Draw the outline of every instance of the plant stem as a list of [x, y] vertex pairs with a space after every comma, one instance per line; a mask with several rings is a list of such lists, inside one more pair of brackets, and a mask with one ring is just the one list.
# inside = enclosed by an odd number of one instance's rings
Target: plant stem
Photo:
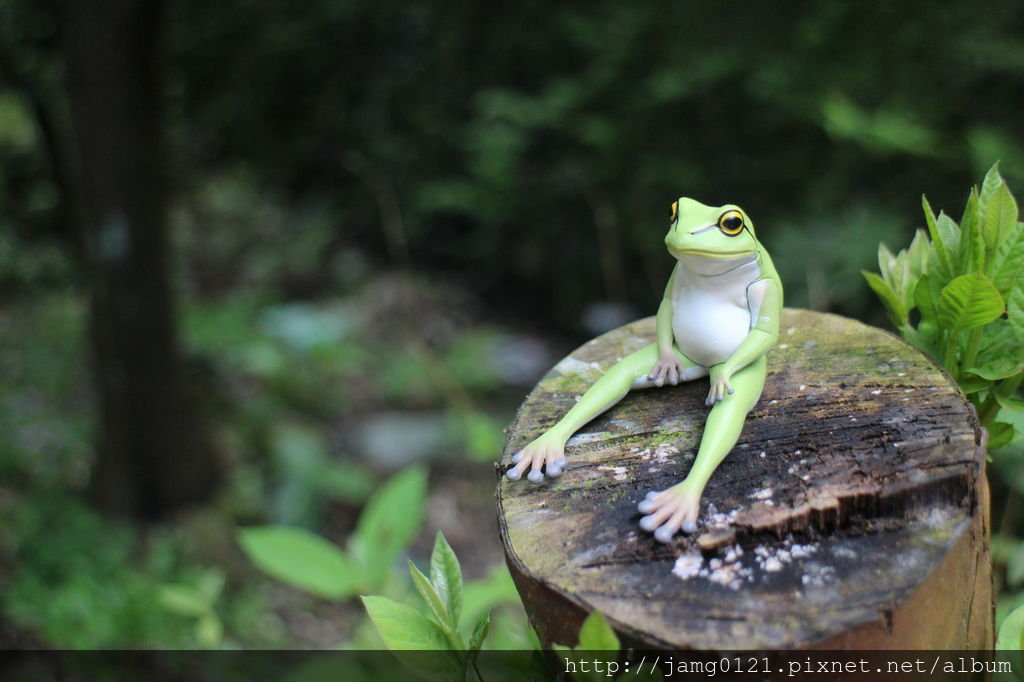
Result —
[[944, 354], [943, 365], [947, 372], [957, 381], [958, 375], [956, 357], [957, 344], [958, 338], [954, 331], [950, 330], [946, 332], [944, 348]]
[[978, 416], [982, 426], [987, 427], [994, 419], [999, 410], [999, 405], [995, 393], [995, 387], [988, 392], [988, 393], [980, 408], [978, 408]]
[[963, 358], [962, 366], [965, 368], [973, 367], [976, 360], [982, 336], [983, 327], [976, 327], [970, 331], [966, 351]]

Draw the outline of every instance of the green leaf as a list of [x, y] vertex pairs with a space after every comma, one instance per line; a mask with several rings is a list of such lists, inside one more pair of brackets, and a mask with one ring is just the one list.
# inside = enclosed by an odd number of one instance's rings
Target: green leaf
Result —
[[614, 631], [600, 612], [595, 610], [590, 613], [584, 621], [580, 630], [577, 650], [602, 651], [618, 651], [620, 647], [620, 642]]
[[421, 467], [415, 466], [404, 470], [387, 481], [366, 503], [351, 541], [352, 552], [361, 560], [369, 575], [379, 576], [387, 574], [387, 569], [419, 531], [423, 518], [426, 489], [426, 471]]
[[983, 221], [983, 229], [985, 240], [990, 249], [994, 248], [1002, 242], [1016, 226], [1018, 217], [1018, 207], [1014, 198], [1006, 185], [1002, 184], [989, 199], [985, 206]]
[[450, 650], [448, 639], [438, 625], [428, 620], [416, 609], [381, 596], [362, 596], [362, 601], [369, 616], [389, 649], [399, 651]]
[[249, 558], [262, 570], [278, 580], [321, 597], [332, 599], [342, 599], [355, 593], [360, 585], [362, 574], [358, 568], [339, 548], [309, 531], [299, 528], [283, 526], [264, 526], [244, 529], [239, 533], [240, 545]]
[[1024, 223], [1017, 223], [1000, 243], [995, 256], [995, 266], [993, 272], [993, 283], [1002, 295], [1006, 296], [1013, 288], [1024, 288]]
[[195, 634], [197, 642], [204, 648], [214, 648], [221, 644], [223, 637], [223, 622], [213, 613], [209, 613], [200, 618], [196, 625]]
[[1012, 424], [1001, 422], [994, 422], [985, 427], [989, 434], [988, 443], [988, 450], [994, 450], [1000, 448], [1008, 444], [1013, 440], [1014, 432], [1014, 428]]
[[933, 322], [937, 321], [937, 312], [936, 303], [932, 292], [930, 275], [924, 274], [918, 281], [914, 294], [914, 298], [915, 306], [920, 313], [922, 322]]
[[[961, 268], [965, 271], [980, 271], [985, 269], [985, 240], [982, 234], [981, 226], [978, 214], [978, 188], [971, 188], [971, 194], [967, 200], [967, 205], [964, 210], [964, 216], [959, 227], [961, 231]], [[941, 213], [938, 220], [942, 220]]]
[[996, 381], [1015, 375], [1024, 370], [1024, 345], [1018, 341], [1008, 320], [999, 320], [984, 329], [975, 366], [964, 369], [991, 381]]
[[1020, 344], [1024, 345], [1024, 282], [1020, 282], [1010, 293], [1007, 304], [1008, 322], [1017, 340]]
[[1013, 412], [1024, 414], [1024, 400], [1022, 400], [1013, 396], [1007, 396], [1001, 395], [998, 391], [994, 391], [993, 394], [1001, 408]]
[[445, 605], [450, 618], [450, 622], [457, 625], [461, 616], [463, 600], [463, 579], [460, 564], [454, 552], [440, 531], [436, 536], [431, 558], [431, 566], [430, 579]]
[[948, 250], [946, 244], [942, 240], [938, 232], [935, 215], [925, 195], [923, 193], [921, 199], [927, 229], [932, 242], [942, 251]]
[[956, 265], [959, 261], [960, 239], [960, 229], [949, 217], [941, 212], [938, 222], [927, 200], [922, 194], [922, 205], [925, 215], [928, 232], [931, 238], [931, 245], [934, 252], [934, 257], [930, 257], [928, 271], [934, 276], [943, 278], [942, 285], [947, 282], [955, 275]]
[[[408, 563], [410, 574], [416, 589], [427, 605], [431, 613], [448, 638], [452, 639], [457, 621], [451, 621], [444, 602], [428, 578], [409, 559]], [[452, 642], [454, 648], [461, 648], [461, 642]]]
[[943, 288], [937, 306], [938, 322], [950, 331], [961, 331], [985, 325], [997, 319], [1003, 314], [1005, 307], [1002, 297], [989, 280], [982, 273], [970, 273], [956, 278]]
[[961, 234], [960, 229], [953, 220], [943, 213], [940, 213], [937, 224], [937, 230], [940, 235], [939, 241], [932, 241], [927, 272], [939, 289], [955, 277], [959, 271], [961, 258], [960, 253]]
[[910, 276], [915, 283], [927, 270], [927, 264], [930, 244], [926, 233], [921, 230], [917, 230], [913, 239], [906, 252], [909, 268]]
[[210, 603], [202, 593], [191, 586], [182, 584], [167, 584], [159, 587], [157, 593], [157, 601], [167, 610], [178, 615], [193, 617], [199, 617], [210, 611]]
[[999, 630], [995, 646], [996, 650], [1011, 651], [1019, 651], [1024, 649], [1024, 607], [1020, 607], [1015, 610], [1005, 618]]
[[968, 372], [963, 372], [959, 378], [958, 383], [962, 391], [968, 395], [974, 394], [986, 389], [993, 383], [988, 380]]
[[881, 300], [887, 311], [891, 320], [895, 326], [899, 327], [907, 323], [908, 318], [908, 314], [901, 300], [889, 285], [878, 275], [869, 271], [863, 270], [862, 274], [865, 278], [869, 286]]
[[479, 620], [475, 626], [469, 641], [469, 650], [475, 652], [481, 649], [489, 630], [490, 620], [490, 613], [485, 613]]
[[896, 268], [896, 257], [888, 248], [885, 244], [880, 242], [878, 246], [877, 257], [880, 275], [884, 281], [891, 284], [894, 280], [894, 271]]

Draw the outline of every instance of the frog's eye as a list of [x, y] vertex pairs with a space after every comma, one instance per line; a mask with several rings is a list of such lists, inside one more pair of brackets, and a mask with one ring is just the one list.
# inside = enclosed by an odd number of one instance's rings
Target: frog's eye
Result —
[[675, 223], [678, 217], [678, 201], [674, 201], [671, 206], [670, 223]]
[[729, 236], [736, 236], [744, 229], [744, 220], [742, 214], [736, 210], [729, 210], [722, 214], [718, 221], [718, 227], [723, 233]]

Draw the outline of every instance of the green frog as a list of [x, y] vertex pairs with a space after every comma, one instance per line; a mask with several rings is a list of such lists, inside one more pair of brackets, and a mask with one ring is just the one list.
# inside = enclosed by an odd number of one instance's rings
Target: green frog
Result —
[[620, 360], [589, 388], [559, 422], [512, 457], [513, 465], [505, 475], [516, 482], [528, 471], [527, 480], [536, 483], [561, 474], [566, 467], [565, 443], [579, 428], [620, 401], [632, 389], [659, 387], [710, 376], [710, 389], [705, 402], [711, 408], [694, 464], [684, 480], [665, 490], [650, 492], [639, 504], [641, 529], [652, 532], [658, 541], [669, 542], [680, 529], [688, 534], [696, 531], [702, 493], [715, 470], [736, 444], [748, 414], [761, 396], [766, 376], [766, 354], [777, 342], [783, 305], [782, 284], [770, 256], [757, 239], [751, 218], [738, 205], [709, 206], [683, 196], [671, 205], [670, 226], [664, 243], [676, 261], [656, 316], [656, 341]]

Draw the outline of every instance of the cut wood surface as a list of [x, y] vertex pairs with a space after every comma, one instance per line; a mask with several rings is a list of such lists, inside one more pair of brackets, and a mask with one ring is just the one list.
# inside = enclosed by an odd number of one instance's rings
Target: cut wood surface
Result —
[[[543, 642], [573, 644], [584, 615], [595, 608], [603, 612], [627, 644], [643, 648], [702, 649], [797, 648], [971, 648], [992, 646], [991, 578], [983, 435], [972, 407], [949, 377], [918, 351], [887, 332], [833, 315], [786, 309], [778, 346], [769, 354], [769, 374], [764, 393], [748, 419], [738, 444], [712, 477], [703, 497], [699, 532], [663, 545], [639, 529], [636, 505], [648, 491], [664, 489], [682, 480], [693, 461], [706, 417], [707, 378], [675, 387], [635, 391], [568, 441], [566, 473], [537, 485], [500, 479], [497, 492], [499, 524], [509, 566], [533, 624]], [[552, 369], [529, 394], [510, 427], [499, 473], [509, 468], [513, 454], [557, 421], [592, 382], [615, 361], [655, 339], [653, 317], [614, 330], [582, 346]]]

